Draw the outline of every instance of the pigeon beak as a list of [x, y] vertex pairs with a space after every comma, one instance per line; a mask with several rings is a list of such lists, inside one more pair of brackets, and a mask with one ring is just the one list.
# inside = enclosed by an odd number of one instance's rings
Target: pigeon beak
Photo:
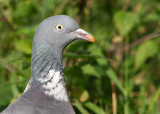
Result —
[[72, 31], [78, 35], [77, 38], [84, 39], [84, 40], [88, 40], [90, 42], [95, 42], [95, 38], [90, 34], [85, 31], [86, 30], [80, 29], [75, 30], [77, 31]]

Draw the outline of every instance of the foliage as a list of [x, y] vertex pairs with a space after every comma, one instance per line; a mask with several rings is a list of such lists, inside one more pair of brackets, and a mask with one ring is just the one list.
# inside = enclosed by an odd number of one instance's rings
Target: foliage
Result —
[[[54, 15], [63, 14], [71, 16], [80, 24], [80, 27], [90, 32], [95, 37], [96, 42], [92, 44], [87, 42], [81, 41], [75, 42], [68, 46], [64, 53], [64, 57], [63, 62], [65, 67], [64, 71], [67, 84], [67, 89], [76, 113], [90, 114], [89, 113], [101, 114], [105, 113], [110, 114], [156, 114], [160, 114], [160, 64], [159, 66], [160, 58], [160, 49], [158, 45], [160, 44], [159, 35], [151, 36], [142, 38], [142, 37], [155, 32], [159, 33], [158, 27], [160, 26], [160, 0], [133, 0], [135, 1], [127, 0], [49, 0], [0, 0], [0, 112], [3, 110], [23, 92], [29, 80], [31, 74], [31, 70], [30, 66], [31, 58], [32, 41], [36, 28], [43, 19]], [[149, 38], [153, 36], [154, 39]], [[145, 41], [147, 39], [151, 40]]]

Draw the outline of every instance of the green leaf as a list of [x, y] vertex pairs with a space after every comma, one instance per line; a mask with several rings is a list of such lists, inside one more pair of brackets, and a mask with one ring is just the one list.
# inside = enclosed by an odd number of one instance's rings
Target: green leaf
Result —
[[[11, 87], [12, 93], [14, 96], [14, 97], [18, 95], [19, 93], [18, 89], [16, 84], [12, 84]], [[10, 77], [10, 82], [13, 82], [17, 80], [17, 79], [16, 75], [12, 74]]]
[[148, 16], [147, 14], [146, 18], [143, 19], [147, 22], [155, 21], [159, 21], [160, 16], [159, 15], [158, 13], [148, 13]]
[[141, 67], [148, 58], [155, 56], [155, 55], [158, 51], [158, 45], [153, 41], [146, 41], [146, 42], [139, 46], [139, 47], [136, 54], [135, 59], [135, 68], [137, 69]]
[[138, 109], [140, 109], [140, 114], [144, 114], [146, 109], [147, 101], [147, 97], [142, 96], [144, 97], [140, 99], [142, 99], [142, 106]]
[[88, 102], [83, 105], [92, 111], [96, 114], [106, 114], [106, 112], [101, 108], [94, 104], [90, 102]]
[[89, 51], [90, 51], [92, 55], [103, 57], [104, 56], [100, 47], [95, 45], [91, 46], [90, 45]]
[[28, 2], [22, 1], [24, 2], [19, 2], [17, 6], [19, 8], [15, 8], [16, 10], [15, 9], [13, 17], [17, 19], [20, 18], [18, 19], [22, 19], [26, 17], [30, 17], [35, 13], [37, 12], [35, 6], [35, 2]]
[[156, 91], [150, 102], [148, 109], [148, 111], [149, 113], [147, 114], [153, 114], [156, 106], [157, 103], [158, 105], [157, 101], [159, 100], [160, 96], [160, 86]]
[[0, 106], [4, 106], [9, 104], [11, 99], [13, 98], [13, 96], [11, 86], [13, 85], [7, 85], [9, 86], [4, 86], [0, 88]]
[[12, 98], [10, 102], [10, 104], [16, 101], [22, 94], [18, 94], [18, 95]]
[[27, 40], [22, 39], [20, 40], [16, 40], [14, 43], [15, 48], [19, 51], [23, 52], [27, 54], [31, 54], [32, 52], [32, 48], [31, 44], [26, 41]]
[[86, 90], [84, 90], [81, 95], [79, 99], [81, 102], [84, 102], [89, 99], [89, 92]]
[[97, 58], [96, 60], [99, 65], [107, 65], [108, 64], [108, 60], [104, 58]]
[[129, 12], [119, 11], [115, 13], [114, 18], [115, 25], [118, 30], [118, 32], [121, 34], [119, 35], [125, 36], [129, 33], [136, 24], [137, 22], [138, 24], [138, 16], [132, 12]]
[[106, 73], [108, 77], [112, 80], [113, 80], [116, 85], [121, 91], [125, 96], [125, 92], [122, 84], [119, 80], [117, 75], [116, 74], [113, 69], [109, 68], [110, 69], [107, 69]]
[[78, 100], [75, 100], [75, 103], [73, 104], [81, 113], [82, 114], [89, 114], [89, 113], [82, 105]]
[[73, 66], [71, 67], [67, 67], [64, 69], [64, 73], [67, 75], [73, 76], [71, 75], [75, 76], [73, 75], [82, 76], [82, 71], [79, 67]]
[[102, 77], [100, 75], [95, 69], [92, 65], [88, 64], [87, 64], [85, 65], [82, 67], [81, 67], [84, 74], [96, 76], [98, 78]]
[[24, 35], [23, 36], [27, 35], [28, 36], [33, 37], [36, 30], [38, 26], [38, 23], [37, 25], [31, 26], [25, 26], [20, 29], [19, 28], [16, 32], [17, 35], [22, 35], [20, 36]]

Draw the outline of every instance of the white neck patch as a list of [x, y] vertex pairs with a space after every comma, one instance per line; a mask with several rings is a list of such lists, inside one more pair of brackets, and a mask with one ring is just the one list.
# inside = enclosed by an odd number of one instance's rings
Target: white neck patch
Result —
[[44, 89], [45, 87], [45, 94], [49, 96], [53, 96], [56, 100], [64, 101], [67, 102], [68, 101], [68, 97], [66, 89], [64, 84], [60, 81], [63, 77], [60, 73], [60, 71], [50, 70], [48, 74], [45, 76], [39, 79], [40, 83], [42, 83], [43, 87]]

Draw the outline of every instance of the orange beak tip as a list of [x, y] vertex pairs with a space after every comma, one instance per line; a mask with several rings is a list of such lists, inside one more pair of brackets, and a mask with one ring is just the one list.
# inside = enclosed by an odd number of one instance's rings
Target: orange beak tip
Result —
[[90, 34], [88, 38], [90, 42], [95, 42], [95, 38], [91, 35]]

